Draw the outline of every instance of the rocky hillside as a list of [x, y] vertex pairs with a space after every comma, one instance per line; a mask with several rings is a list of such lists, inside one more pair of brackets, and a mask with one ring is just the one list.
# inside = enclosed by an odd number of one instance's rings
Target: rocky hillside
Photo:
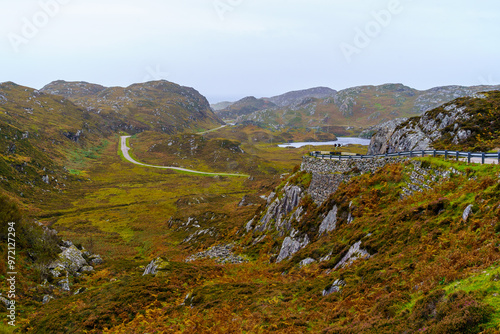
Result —
[[336, 91], [329, 88], [320, 87], [310, 89], [290, 92], [269, 98], [262, 98], [258, 99], [254, 97], [247, 97], [233, 103], [229, 103], [226, 107], [217, 109], [216, 112], [218, 116], [224, 119], [229, 119], [233, 120], [253, 113], [257, 111], [271, 109], [277, 109], [295, 106], [312, 99], [329, 97], [335, 95]]
[[325, 87], [317, 87], [309, 89], [289, 92], [284, 94], [272, 97], [267, 100], [275, 104], [279, 107], [288, 107], [296, 105], [302, 103], [306, 99], [320, 99], [335, 96], [337, 92], [335, 90]]
[[63, 191], [70, 181], [69, 169], [72, 168], [70, 162], [79, 159], [81, 155], [90, 154], [92, 147], [96, 147], [102, 144], [103, 138], [110, 135], [103, 123], [101, 118], [75, 105], [68, 100], [59, 96], [50, 95], [33, 89], [9, 82], [0, 84], [0, 187], [16, 196], [42, 196], [44, 192], [57, 191]]
[[113, 131], [123, 130], [129, 133], [135, 133], [150, 130], [172, 134], [177, 132], [194, 131], [216, 127], [224, 123], [212, 112], [208, 100], [193, 88], [185, 87], [166, 81], [156, 81], [132, 85], [126, 88], [116, 87], [107, 88], [102, 86], [83, 82], [75, 82], [55, 81], [45, 86], [41, 91], [51, 94], [62, 95], [90, 113], [98, 114], [109, 124], [109, 128]]
[[413, 150], [442, 149], [459, 149], [475, 151], [499, 150], [500, 146], [500, 90], [475, 94], [471, 97], [460, 98], [425, 113], [421, 116], [417, 117], [397, 119], [382, 124], [373, 129], [375, 133], [372, 138], [368, 154], [381, 154]]
[[[421, 91], [399, 84], [388, 84], [379, 86], [363, 86], [346, 89], [338, 92], [324, 88], [288, 93], [278, 97], [265, 99], [278, 105], [274, 107], [266, 107], [247, 115], [242, 114], [238, 119], [239, 122], [250, 121], [274, 127], [318, 127], [335, 126], [365, 128], [393, 119], [403, 117], [409, 117], [417, 115], [460, 97], [472, 96], [474, 93], [499, 89], [499, 86], [479, 86], [469, 87], [455, 86], [437, 87], [425, 91]], [[319, 94], [315, 94], [318, 89]]]
[[[424, 332], [439, 333], [480, 333], [494, 333], [500, 324], [500, 308], [495, 299], [500, 288], [497, 282], [500, 268], [497, 235], [500, 230], [499, 171], [486, 172], [487, 168], [473, 172], [464, 165], [451, 165], [434, 160], [386, 159], [338, 162], [305, 157], [300, 170], [267, 197], [267, 206], [245, 225], [246, 245], [253, 252], [268, 250], [270, 261], [282, 265], [282, 275], [307, 275], [306, 298], [311, 298], [311, 303], [332, 310], [322, 313], [328, 323], [328, 327], [316, 327], [313, 331], [333, 333], [403, 333]], [[292, 295], [297, 296], [301, 281], [294, 284]], [[479, 232], [477, 239], [465, 237]], [[464, 196], [472, 191], [476, 198]], [[302, 312], [313, 308], [306, 306]]]
[[241, 116], [247, 115], [259, 110], [276, 107], [276, 105], [268, 100], [264, 99], [258, 99], [252, 96], [246, 97], [234, 103], [223, 109], [215, 111], [220, 118], [228, 120], [232, 120], [237, 118]]

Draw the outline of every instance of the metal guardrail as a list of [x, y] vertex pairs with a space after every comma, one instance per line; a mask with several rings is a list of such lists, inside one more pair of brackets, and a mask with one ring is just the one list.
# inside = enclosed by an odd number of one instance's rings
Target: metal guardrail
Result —
[[320, 151], [311, 152], [310, 155], [314, 157], [319, 158], [334, 160], [367, 159], [387, 157], [403, 157], [407, 156], [409, 157], [442, 156], [446, 159], [451, 158], [456, 158], [457, 162], [461, 158], [467, 158], [468, 163], [470, 163], [472, 158], [481, 158], [481, 163], [484, 164], [486, 159], [496, 159], [500, 165], [500, 150], [498, 153], [470, 152], [465, 152], [442, 150], [420, 150], [418, 151], [410, 151], [373, 155], [342, 155], [341, 152], [330, 152], [330, 154], [323, 154], [326, 152], [318, 152]]

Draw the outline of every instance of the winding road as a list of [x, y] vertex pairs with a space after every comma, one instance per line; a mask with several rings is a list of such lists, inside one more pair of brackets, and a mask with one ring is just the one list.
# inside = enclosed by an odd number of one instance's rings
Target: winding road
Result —
[[249, 177], [249, 175], [241, 174], [217, 173], [212, 173], [192, 170], [178, 167], [160, 166], [151, 165], [142, 163], [135, 160], [130, 156], [129, 152], [130, 148], [127, 145], [127, 139], [132, 136], [121, 136], [121, 150], [123, 155], [126, 160], [136, 165], [152, 168], [163, 169], [175, 170], [183, 172], [211, 176], [226, 176], [245, 177]]

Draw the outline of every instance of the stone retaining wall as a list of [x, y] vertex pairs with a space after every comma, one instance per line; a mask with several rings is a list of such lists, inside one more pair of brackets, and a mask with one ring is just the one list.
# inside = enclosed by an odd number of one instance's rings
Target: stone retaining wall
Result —
[[307, 191], [313, 200], [317, 205], [321, 205], [333, 193], [334, 193], [343, 182], [348, 182], [352, 176], [364, 173], [373, 172], [389, 163], [398, 163], [411, 160], [405, 157], [383, 158], [365, 159], [333, 160], [321, 159], [315, 157], [305, 156], [301, 166], [301, 170], [312, 173], [312, 181]]
[[337, 160], [321, 159], [304, 155], [301, 170], [316, 174], [320, 174], [324, 175], [331, 174], [347, 173], [351, 172], [361, 173], [374, 172], [378, 169], [383, 167], [387, 164], [400, 163], [411, 159], [407, 157], [396, 157], [365, 159], [349, 159]]

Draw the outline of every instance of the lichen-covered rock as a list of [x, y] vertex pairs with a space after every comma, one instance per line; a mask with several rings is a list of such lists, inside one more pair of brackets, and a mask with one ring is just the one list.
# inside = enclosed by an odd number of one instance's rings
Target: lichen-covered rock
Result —
[[143, 276], [148, 275], [155, 275], [159, 272], [165, 270], [170, 267], [170, 263], [166, 260], [165, 260], [160, 257], [157, 258], [151, 261], [145, 269]]
[[69, 281], [69, 277], [67, 275], [66, 277], [62, 279], [57, 282], [58, 286], [64, 291], [70, 291]]
[[50, 295], [44, 295], [42, 301], [43, 304], [47, 304], [48, 303], [52, 300], [54, 299], [54, 297]]
[[263, 232], [272, 229], [271, 222], [274, 222], [276, 230], [280, 230], [285, 224], [285, 217], [297, 207], [300, 201], [304, 195], [302, 189], [297, 186], [287, 185], [283, 190], [283, 195], [282, 199], [278, 198], [270, 204], [265, 214], [261, 219], [255, 229], [256, 231]]
[[334, 269], [343, 268], [349, 266], [355, 261], [359, 259], [365, 259], [370, 258], [370, 254], [365, 250], [360, 248], [361, 246], [362, 241], [360, 241], [356, 243], [349, 249], [347, 254], [339, 261], [334, 268]]
[[245, 259], [240, 256], [234, 255], [232, 252], [233, 245], [229, 244], [230, 245], [221, 245], [212, 247], [206, 251], [197, 253], [198, 254], [193, 255], [186, 259], [186, 262], [190, 262], [199, 259], [208, 258], [217, 260], [216, 262], [225, 264], [227, 263], [234, 264], [238, 264], [242, 263], [247, 262]]
[[333, 293], [337, 293], [340, 292], [345, 285], [345, 281], [338, 279], [336, 280], [335, 280], [330, 288], [323, 290], [322, 295], [325, 296], [329, 295]]
[[460, 107], [453, 103], [450, 103], [442, 107], [427, 112], [420, 117], [415, 117], [408, 119], [398, 119], [381, 124], [372, 138], [368, 150], [368, 154], [381, 154], [408, 151], [427, 150], [433, 149], [433, 144], [444, 136], [451, 138], [451, 143], [458, 144], [465, 141], [472, 135], [472, 131], [461, 128], [459, 124], [469, 121], [474, 116], [468, 112], [467, 107]]
[[318, 232], [319, 236], [326, 232], [328, 233], [336, 229], [337, 219], [338, 207], [335, 205], [332, 209], [324, 219], [321, 224]]
[[4, 305], [6, 306], [4, 307], [9, 307], [10, 303], [10, 301], [6, 298], [2, 296], [0, 296], [0, 302]]
[[462, 220], [465, 222], [467, 222], [469, 218], [472, 213], [473, 205], [471, 204], [469, 205], [468, 205], [464, 211], [462, 216]]
[[66, 269], [72, 272], [77, 272], [83, 267], [88, 265], [87, 261], [85, 260], [81, 251], [72, 244], [69, 248], [65, 248], [62, 253], [59, 254], [59, 258], [58, 262], [62, 264]]
[[56, 278], [62, 275], [66, 275], [66, 268], [61, 262], [57, 261], [51, 263], [48, 268], [51, 275]]
[[308, 245], [310, 243], [309, 239], [307, 235], [305, 235], [305, 236], [301, 238], [295, 239], [292, 237], [286, 237], [283, 242], [280, 252], [276, 260], [277, 264], [278, 263], [290, 257], [301, 249]]
[[388, 143], [397, 127], [403, 123], [407, 121], [407, 118], [402, 118], [398, 119], [392, 120], [383, 123], [375, 127], [374, 128], [375, 134], [372, 136], [370, 146], [369, 144], [368, 153], [369, 155], [376, 154], [382, 154], [379, 152], [387, 152]]
[[299, 264], [300, 267], [308, 266], [309, 265], [315, 262], [316, 262], [316, 260], [312, 258], [305, 258], [307, 259], [303, 259]]
[[80, 271], [83, 272], [90, 272], [94, 270], [95, 269], [91, 266], [82, 266], [84, 267], [80, 268]]
[[95, 265], [99, 265], [103, 263], [104, 262], [100, 255], [97, 254], [93, 254], [88, 257], [90, 264]]

